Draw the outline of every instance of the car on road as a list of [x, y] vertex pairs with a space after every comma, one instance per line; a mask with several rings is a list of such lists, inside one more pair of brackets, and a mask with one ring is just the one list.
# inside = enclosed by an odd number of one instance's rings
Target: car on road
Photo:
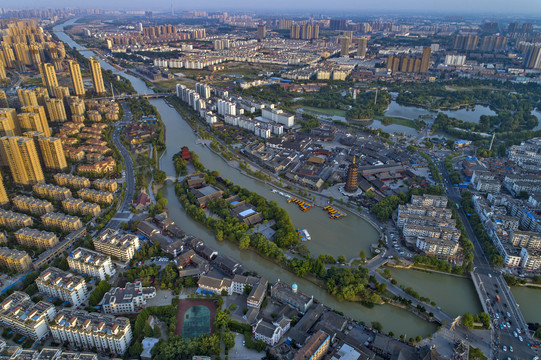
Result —
[[518, 337], [518, 333], [517, 335], [516, 331], [513, 331], [513, 334], [515, 338]]
[[521, 335], [518, 336], [519, 340], [519, 341], [523, 342], [523, 339]]
[[507, 315], [510, 319], [511, 316], [509, 312], [506, 312]]
[[516, 330], [518, 334], [521, 334], [521, 332], [520, 328], [517, 327]]
[[511, 345], [509, 348], [510, 352], [513, 352], [513, 348]]
[[509, 322], [507, 322], [506, 326], [507, 324], [507, 328], [510, 328], [511, 326]]
[[489, 273], [488, 272], [488, 277], [491, 278], [493, 276]]
[[504, 345], [502, 348], [502, 349], [505, 353], [507, 351], [507, 347]]

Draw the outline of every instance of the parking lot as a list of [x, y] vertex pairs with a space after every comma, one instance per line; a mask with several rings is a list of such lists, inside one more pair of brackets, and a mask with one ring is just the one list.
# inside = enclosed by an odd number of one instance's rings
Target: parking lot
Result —
[[256, 359], [260, 359], [265, 356], [264, 352], [260, 353], [255, 350], [250, 349], [246, 348], [243, 344], [244, 339], [244, 335], [240, 334], [235, 334], [234, 332], [235, 336], [235, 346], [229, 350], [228, 358], [231, 360], [245, 360], [249, 359], [251, 360]]

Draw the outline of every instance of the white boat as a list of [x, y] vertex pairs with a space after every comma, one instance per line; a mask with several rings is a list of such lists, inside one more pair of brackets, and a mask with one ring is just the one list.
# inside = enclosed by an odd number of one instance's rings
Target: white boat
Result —
[[308, 241], [311, 240], [311, 236], [310, 235], [306, 229], [303, 229], [302, 232], [303, 232], [305, 236]]
[[307, 230], [305, 229], [299, 230], [301, 229], [297, 229], [297, 234], [298, 232], [301, 241], [307, 241], [311, 240], [311, 237]]

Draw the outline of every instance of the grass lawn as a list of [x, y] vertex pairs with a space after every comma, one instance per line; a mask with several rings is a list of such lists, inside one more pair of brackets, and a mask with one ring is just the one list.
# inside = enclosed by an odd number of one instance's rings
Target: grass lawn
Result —
[[414, 129], [418, 129], [418, 128], [413, 120], [407, 119], [394, 117], [380, 116], [374, 116], [374, 119], [377, 120], [383, 121], [387, 120], [396, 125], [400, 125], [412, 128]]
[[346, 116], [346, 112], [345, 110], [337, 109], [323, 108], [319, 108], [307, 106], [302, 106], [302, 108], [308, 111], [310, 111], [327, 115], [334, 116], [340, 116], [345, 118]]

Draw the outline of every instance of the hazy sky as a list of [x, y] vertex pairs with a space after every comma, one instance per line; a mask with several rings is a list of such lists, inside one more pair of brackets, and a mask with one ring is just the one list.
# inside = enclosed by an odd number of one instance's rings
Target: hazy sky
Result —
[[[416, 12], [447, 12], [455, 14], [487, 13], [506, 15], [511, 14], [524, 14], [533, 17], [541, 17], [541, 0], [382, 0], [298, 0], [294, 1], [286, 0], [210, 0], [188, 1], [173, 0], [173, 5], [176, 10], [209, 9], [219, 9], [272, 10], [276, 12], [291, 10], [326, 11], [336, 11], [345, 10], [395, 12], [401, 11]], [[34, 0], [18, 0], [0, 5], [9, 7], [13, 6], [29, 8], [38, 7], [86, 7], [114, 9], [125, 8], [147, 10], [155, 10], [170, 9], [171, 0], [49, 0], [45, 2]]]

